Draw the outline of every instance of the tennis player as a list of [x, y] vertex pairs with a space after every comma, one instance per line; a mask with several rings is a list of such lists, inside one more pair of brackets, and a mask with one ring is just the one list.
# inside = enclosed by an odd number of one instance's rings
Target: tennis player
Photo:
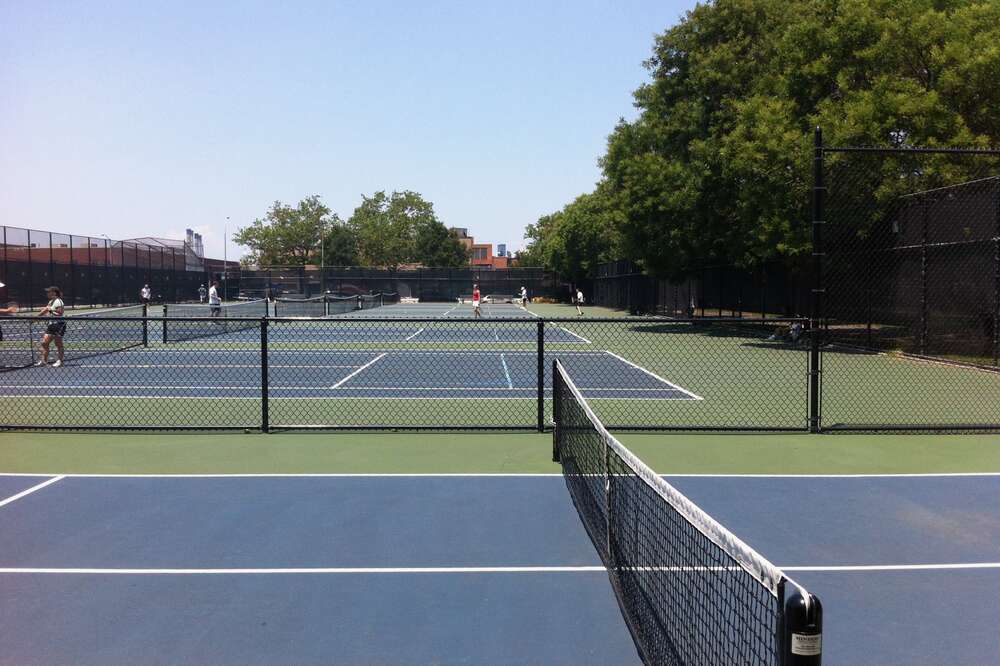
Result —
[[[15, 315], [18, 311], [18, 305], [8, 302], [7, 286], [2, 282], [0, 282], [0, 315]], [[1, 326], [0, 329], [0, 343], [3, 339], [3, 331]]]
[[217, 317], [221, 316], [222, 310], [222, 301], [218, 294], [218, 284], [216, 281], [212, 281], [208, 293], [208, 298], [210, 309], [210, 313], [211, 317]]
[[199, 301], [202, 305], [206, 302], [207, 294], [208, 292], [204, 284], [200, 284], [202, 285], [198, 288]]
[[480, 297], [480, 293], [479, 289], [478, 284], [474, 284], [472, 297], [473, 311], [474, 317], [479, 318], [481, 317], [480, 303], [481, 303]]
[[525, 308], [528, 301], [527, 290], [523, 284], [520, 289], [520, 297], [522, 309], [524, 306]]
[[575, 299], [575, 303], [578, 315], [579, 316], [583, 316], [583, 312], [581, 306], [584, 301], [584, 297], [581, 289], [578, 287], [576, 291]]
[[151, 295], [151, 290], [148, 284], [144, 284], [140, 292], [140, 302], [147, 305], [150, 303], [152, 294]]
[[60, 288], [55, 286], [51, 286], [45, 290], [49, 299], [47, 306], [39, 310], [38, 317], [52, 317], [52, 322], [48, 324], [40, 346], [41, 357], [35, 366], [43, 366], [48, 364], [49, 349], [51, 342], [55, 342], [57, 353], [57, 360], [53, 363], [53, 367], [62, 367], [64, 358], [64, 349], [63, 338], [66, 332], [66, 323], [62, 318], [64, 314], [64, 305]]

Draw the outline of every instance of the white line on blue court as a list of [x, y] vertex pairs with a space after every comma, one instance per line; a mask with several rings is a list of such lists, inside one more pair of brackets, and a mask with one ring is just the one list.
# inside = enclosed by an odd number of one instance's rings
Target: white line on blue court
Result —
[[696, 400], [703, 400], [703, 398], [665, 379], [647, 369], [640, 366], [609, 350], [605, 350], [605, 353], [650, 376], [669, 386], [682, 392], [690, 396]]
[[[187, 369], [204, 369], [206, 364], [172, 364], [168, 363], [146, 364], [97, 364], [75, 363], [71, 362], [64, 367], [72, 368], [135, 369], [166, 368]], [[269, 368], [300, 369], [334, 369], [357, 368], [358, 364], [275, 364], [271, 363]], [[255, 364], [240, 364], [226, 363], [218, 365], [215, 369], [234, 368], [246, 368], [257, 369], [261, 367], [259, 362]]]
[[60, 475], [33, 486], [21, 492], [0, 501], [0, 507], [2, 507], [12, 503], [24, 497], [61, 480], [66, 477], [64, 475]]
[[514, 389], [509, 370], [505, 360], [505, 355], [501, 352], [500, 357], [501, 361], [505, 375], [508, 386], [507, 389]]
[[407, 341], [411, 340], [420, 334], [425, 330], [424, 328], [420, 328], [419, 330], [404, 339]]
[[334, 389], [338, 388], [343, 384], [364, 370], [383, 358], [387, 354], [383, 353], [372, 359], [372, 360], [358, 368], [356, 370], [345, 377], [329, 388]]
[[521, 566], [517, 567], [327, 567], [301, 568], [87, 568], [0, 568], [0, 574], [76, 574], [99, 575], [269, 575], [310, 574], [498, 574], [521, 573], [577, 573], [606, 572], [605, 566]]
[[[152, 478], [156, 479], [185, 478], [394, 478], [507, 478], [562, 477], [561, 473], [498, 473], [482, 472], [452, 473], [297, 473], [70, 473], [41, 472], [0, 472], [0, 478], [11, 477], [25, 477], [48, 478], [51, 482], [64, 478]], [[711, 474], [664, 473], [659, 475], [666, 479], [679, 478], [818, 479], [944, 478], [983, 477], [1000, 477], [1000, 472], [953, 472], [949, 473], [900, 473], [844, 474], [734, 474], [727, 473]]]
[[[320, 574], [349, 575], [483, 574], [584, 573], [606, 572], [605, 566], [583, 566], [441, 567], [300, 567], [278, 568], [87, 568], [65, 567], [0, 567], [0, 574], [106, 575], [314, 575]], [[777, 566], [783, 572], [851, 573], [856, 572], [908, 572], [1000, 569], [1000, 562], [882, 565]], [[726, 569], [738, 570], [737, 566], [727, 567], [682, 566], [669, 567], [635, 567], [631, 569], [642, 571], [686, 572], [695, 571], [714, 571]]]

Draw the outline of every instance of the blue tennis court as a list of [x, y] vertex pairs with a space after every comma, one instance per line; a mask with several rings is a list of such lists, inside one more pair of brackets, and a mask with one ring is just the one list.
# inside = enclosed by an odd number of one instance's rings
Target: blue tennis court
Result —
[[[603, 569], [558, 475], [402, 475], [0, 476], [0, 621], [5, 659], [13, 663], [105, 664], [144, 661], [151, 654], [200, 663], [478, 663], [633, 664], [639, 660]], [[896, 664], [991, 663], [996, 657], [995, 619], [1000, 611], [1000, 525], [989, 509], [1000, 501], [1000, 475], [753, 476], [669, 476], [670, 482], [822, 598], [827, 609], [823, 651], [828, 664]]]
[[[534, 398], [537, 394], [537, 353], [524, 350], [390, 350], [268, 349], [269, 395], [278, 398], [406, 398], [489, 399]], [[6, 374], [0, 395], [21, 396], [84, 396], [183, 397], [237, 397], [261, 386], [261, 353], [253, 349], [169, 346], [157, 346], [71, 361], [61, 368], [30, 368]], [[551, 361], [557, 357], [575, 372], [586, 395], [597, 398], [620, 398], [662, 400], [699, 400], [696, 394], [610, 351], [569, 351], [547, 352], [544, 363], [545, 387], [551, 387]]]

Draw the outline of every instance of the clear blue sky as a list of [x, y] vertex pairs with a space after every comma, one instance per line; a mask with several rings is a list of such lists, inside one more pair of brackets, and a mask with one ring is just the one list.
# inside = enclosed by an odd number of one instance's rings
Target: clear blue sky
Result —
[[[379, 190], [416, 190], [433, 202], [439, 217], [450, 226], [468, 227], [478, 240], [521, 246], [524, 226], [592, 188], [600, 173], [596, 162], [618, 117], [634, 118], [631, 92], [649, 77], [641, 64], [650, 54], [654, 35], [675, 24], [694, 2], [644, 0], [547, 2], [231, 2], [61, 2], [0, 0], [0, 221], [7, 225], [116, 238], [150, 235], [180, 237], [187, 226], [205, 234], [207, 254], [220, 257], [226, 215], [230, 232], [262, 215], [273, 200], [292, 203], [315, 193], [346, 220], [364, 195]], [[240, 251], [230, 243], [230, 259]]]

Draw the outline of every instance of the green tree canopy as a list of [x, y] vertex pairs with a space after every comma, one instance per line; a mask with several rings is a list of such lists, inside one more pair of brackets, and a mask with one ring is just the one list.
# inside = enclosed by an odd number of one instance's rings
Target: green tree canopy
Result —
[[[1000, 65], [1000, 2], [979, 0], [720, 0], [695, 7], [680, 23], [656, 37], [651, 58], [645, 64], [652, 78], [635, 92], [636, 120], [619, 122], [611, 134], [601, 163], [604, 179], [598, 187], [607, 203], [623, 257], [637, 259], [653, 275], [679, 276], [700, 265], [719, 262], [749, 266], [775, 258], [793, 261], [810, 253], [808, 216], [812, 129], [820, 124], [830, 145], [946, 146], [985, 146], [1000, 143], [1000, 88], [994, 84]], [[526, 235], [532, 242], [528, 257], [541, 257], [546, 266], [572, 271], [584, 263], [564, 260], [559, 248], [562, 211], [528, 227]], [[899, 174], [888, 169], [870, 188], [891, 190]]]
[[403, 263], [416, 262], [434, 266], [455, 266], [463, 264], [458, 260], [466, 255], [464, 249], [435, 215], [432, 203], [427, 201], [418, 193], [410, 191], [394, 192], [388, 195], [383, 191], [378, 191], [370, 197], [363, 196], [362, 204], [356, 208], [348, 224], [356, 235], [360, 257], [364, 265], [389, 267], [394, 269]]
[[351, 256], [346, 249], [351, 245], [344, 242], [343, 237], [347, 231], [337, 215], [322, 202], [319, 196], [313, 195], [302, 200], [294, 207], [275, 201], [264, 217], [256, 219], [249, 227], [241, 228], [233, 237], [234, 241], [250, 249], [250, 254], [244, 257], [244, 262], [261, 265], [302, 265], [320, 262], [321, 240], [325, 237], [336, 241], [332, 248], [348, 260]]
[[434, 219], [417, 225], [413, 260], [429, 267], [439, 267], [458, 268], [468, 264], [469, 258], [467, 249], [458, 239], [457, 235], [447, 229], [444, 224]]

